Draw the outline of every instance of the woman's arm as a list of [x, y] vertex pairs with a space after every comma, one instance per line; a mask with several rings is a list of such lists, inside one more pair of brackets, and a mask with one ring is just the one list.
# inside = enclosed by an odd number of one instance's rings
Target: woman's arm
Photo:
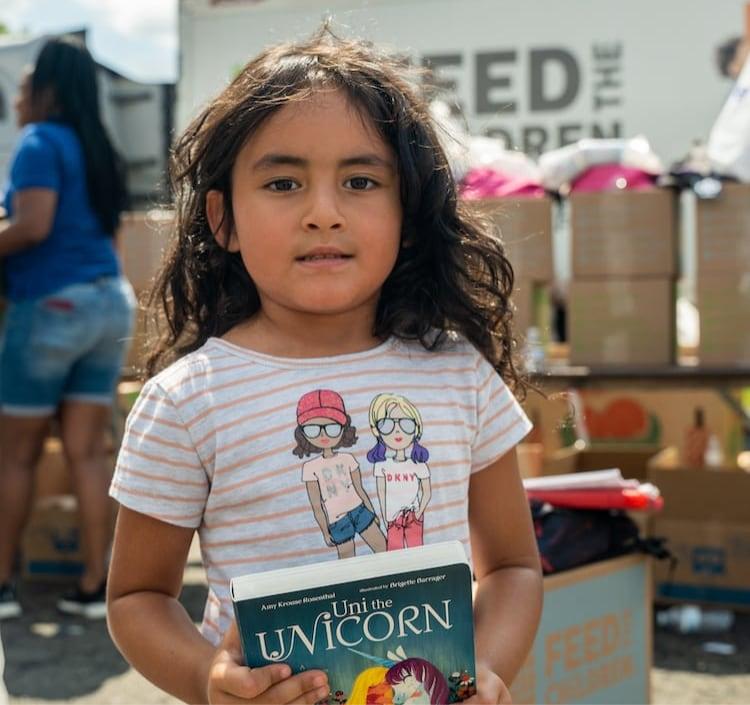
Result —
[[[474, 609], [478, 671], [481, 664], [502, 679], [504, 684], [510, 685], [521, 667], [532, 645], [541, 614], [543, 587], [537, 547], [527, 498], [519, 475], [515, 448], [495, 463], [471, 476], [469, 492], [469, 516], [474, 570], [477, 581]], [[482, 683], [478, 678], [478, 702], [497, 702], [497, 698], [482, 699]]]
[[0, 230], [0, 257], [4, 257], [38, 244], [45, 240], [52, 228], [58, 199], [56, 190], [44, 188], [29, 188], [15, 193], [13, 197], [13, 215]]

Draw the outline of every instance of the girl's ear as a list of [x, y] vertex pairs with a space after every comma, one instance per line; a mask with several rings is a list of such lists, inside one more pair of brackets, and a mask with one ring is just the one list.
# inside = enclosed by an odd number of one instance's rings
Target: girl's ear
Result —
[[207, 192], [206, 197], [205, 207], [208, 224], [218, 244], [223, 248], [230, 252], [239, 252], [239, 243], [233, 228], [230, 228], [226, 218], [224, 196], [222, 192], [218, 190], [212, 189]]

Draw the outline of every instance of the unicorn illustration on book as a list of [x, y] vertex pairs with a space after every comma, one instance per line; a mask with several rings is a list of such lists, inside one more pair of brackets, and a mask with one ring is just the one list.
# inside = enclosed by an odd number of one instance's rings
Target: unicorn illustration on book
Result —
[[361, 672], [355, 680], [347, 705], [444, 705], [451, 702], [451, 691], [445, 678], [438, 668], [424, 658], [408, 657], [400, 645], [395, 651], [388, 651], [385, 659], [354, 649], [348, 649], [378, 664]]

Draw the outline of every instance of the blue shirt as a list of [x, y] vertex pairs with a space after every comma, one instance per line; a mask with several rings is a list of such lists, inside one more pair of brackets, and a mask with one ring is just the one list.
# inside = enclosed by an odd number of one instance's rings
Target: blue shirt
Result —
[[37, 299], [72, 284], [90, 282], [102, 277], [119, 275], [119, 266], [111, 234], [104, 232], [91, 206], [86, 185], [86, 169], [81, 145], [73, 128], [61, 123], [41, 122], [27, 125], [22, 131], [13, 155], [3, 203], [9, 215], [13, 216], [12, 203], [14, 194], [27, 188], [44, 188], [56, 191], [58, 200], [51, 230], [44, 241], [5, 258], [6, 294], [10, 300]]

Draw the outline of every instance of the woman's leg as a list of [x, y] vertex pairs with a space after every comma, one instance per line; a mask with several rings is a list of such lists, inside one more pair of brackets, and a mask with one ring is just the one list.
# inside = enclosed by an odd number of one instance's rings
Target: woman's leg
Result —
[[12, 574], [14, 561], [22, 533], [31, 509], [33, 486], [34, 470], [41, 454], [44, 442], [49, 429], [50, 417], [26, 417], [4, 415], [0, 417], [0, 583], [7, 582]]
[[81, 590], [92, 593], [100, 586], [106, 576], [106, 558], [112, 536], [112, 504], [108, 494], [111, 472], [107, 449], [106, 436], [112, 408], [103, 404], [69, 400], [62, 403], [61, 410], [61, 432], [63, 447], [78, 502], [84, 560], [84, 571], [80, 583]]

